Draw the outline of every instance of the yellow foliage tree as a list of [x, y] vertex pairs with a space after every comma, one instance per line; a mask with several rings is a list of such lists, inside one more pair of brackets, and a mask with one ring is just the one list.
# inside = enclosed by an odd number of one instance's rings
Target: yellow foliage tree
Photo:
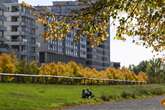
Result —
[[136, 76], [135, 73], [132, 72], [126, 68], [122, 68], [121, 70], [125, 77], [125, 80], [136, 80]]
[[143, 72], [139, 72], [138, 76], [137, 74], [138, 81], [147, 81], [148, 80], [148, 76]]
[[16, 69], [16, 60], [15, 56], [7, 54], [1, 54], [0, 57], [0, 72], [7, 73], [14, 73]]
[[97, 71], [96, 69], [92, 68], [84, 67], [81, 65], [80, 65], [73, 61], [69, 62], [67, 64], [59, 62], [57, 63], [53, 63], [42, 65], [40, 69], [40, 74], [47, 75], [51, 75], [66, 76], [81, 77], [90, 78], [107, 79], [112, 79], [125, 80], [142, 81], [147, 81], [147, 76], [146, 74], [141, 72], [137, 75], [133, 72], [129, 70], [126, 68], [119, 69], [113, 68], [110, 67], [106, 69], [101, 71]]
[[80, 69], [83, 68], [82, 66], [73, 61], [71, 61], [65, 65], [67, 66], [69, 71], [68, 72], [73, 76], [79, 77], [83, 75], [80, 74]]

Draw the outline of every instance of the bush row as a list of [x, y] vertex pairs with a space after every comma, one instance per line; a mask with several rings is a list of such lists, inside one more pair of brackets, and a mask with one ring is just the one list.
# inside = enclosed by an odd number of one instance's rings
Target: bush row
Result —
[[92, 68], [93, 69], [86, 67], [82, 67], [84, 66], [74, 63], [76, 62], [70, 61], [72, 62], [68, 62], [67, 64], [59, 62], [60, 63], [52, 63], [43, 65], [40, 67], [40, 71], [39, 74], [46, 75], [68, 76], [83, 77], [89, 78], [93, 78], [110, 79], [126, 80], [137, 81], [147, 81], [147, 77], [145, 73], [143, 72], [139, 72], [137, 75], [126, 68], [118, 69], [112, 68], [110, 67], [106, 69], [101, 71], [97, 71], [96, 69]]
[[21, 61], [17, 60], [16, 59], [14, 56], [5, 54], [1, 54], [0, 57], [0, 72], [7, 73], [27, 74], [31, 74], [50, 75], [61, 76], [80, 77], [92, 78], [109, 79], [115, 79], [122, 80], [141, 81], [147, 81], [147, 75], [143, 72], [139, 72], [137, 75], [126, 68], [119, 69], [111, 68], [112, 67], [106, 68], [107, 69], [100, 71], [95, 70], [97, 69], [85, 67], [72, 61], [71, 61], [67, 63], [61, 63], [63, 62], [45, 64], [40, 66], [38, 66], [36, 62], [26, 63], [25, 61]]
[[150, 89], [146, 88], [139, 88], [135, 91], [126, 91], [128, 90], [122, 91], [123, 92], [119, 95], [114, 95], [102, 94], [100, 98], [104, 101], [116, 100], [123, 99], [136, 99], [142, 97], [151, 96], [164, 95], [165, 94], [165, 90], [161, 88], [148, 88]]

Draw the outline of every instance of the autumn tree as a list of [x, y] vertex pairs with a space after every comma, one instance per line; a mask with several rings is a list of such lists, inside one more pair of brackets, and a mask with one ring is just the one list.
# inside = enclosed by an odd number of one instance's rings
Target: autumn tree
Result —
[[29, 63], [23, 60], [18, 60], [16, 65], [16, 69], [15, 73], [20, 74], [38, 74], [39, 72], [39, 68], [38, 64], [34, 61], [33, 61]]
[[147, 77], [146, 73], [142, 72], [138, 72], [140, 73], [137, 75], [138, 80], [141, 81], [147, 81], [148, 79], [148, 75]]
[[[99, 45], [106, 40], [108, 36], [109, 22], [109, 18], [113, 19], [112, 24], [117, 26], [116, 38], [124, 40], [130, 36], [137, 37], [138, 39], [137, 41], [133, 40], [133, 42], [139, 42], [148, 47], [153, 47], [155, 51], [161, 51], [165, 49], [165, 0], [79, 0], [79, 4], [80, 8], [74, 10], [67, 16], [59, 16], [55, 14], [50, 13], [49, 11], [45, 9], [38, 12], [40, 10], [34, 11], [34, 15], [38, 17], [37, 21], [47, 27], [47, 31], [42, 35], [47, 39], [64, 39], [68, 32], [72, 31], [76, 32], [75, 39], [78, 40], [83, 36], [86, 36], [92, 47]], [[31, 8], [31, 6], [24, 3], [22, 3], [21, 6]], [[119, 22], [114, 22], [117, 20]]]
[[0, 72], [7, 73], [14, 73], [16, 69], [16, 60], [15, 56], [7, 54], [0, 54]]
[[77, 77], [81, 76], [80, 71], [81, 68], [82, 70], [82, 66], [81, 65], [76, 63], [77, 62], [71, 61], [66, 64], [68, 68], [67, 70], [71, 70], [68, 72], [72, 73], [73, 76], [77, 76]]
[[[138, 36], [139, 40], [143, 41], [143, 45], [149, 46], [154, 48], [156, 51], [165, 49], [165, 0], [81, 0], [79, 1], [83, 2], [86, 7], [81, 9], [81, 10], [78, 15], [81, 21], [83, 21], [83, 22], [80, 23], [86, 26], [90, 25], [92, 31], [93, 30], [106, 25], [99, 25], [100, 21], [100, 20], [107, 23], [104, 24], [109, 24], [109, 17], [113, 18], [113, 20], [117, 20], [119, 21], [119, 25], [117, 27], [117, 31], [116, 38], [121, 39], [125, 39], [130, 36], [133, 37], [131, 36], [135, 37]], [[108, 27], [108, 26], [105, 27], [107, 28], [102, 28], [104, 33]], [[87, 16], [91, 19], [85, 19], [85, 23], [83, 20]], [[81, 27], [81, 28], [84, 33], [85, 29], [85, 28]], [[116, 23], [112, 21], [113, 25], [117, 25]], [[101, 33], [102, 31], [98, 30], [97, 31]], [[102, 35], [103, 35], [101, 38], [104, 36], [102, 32], [101, 36]], [[125, 16], [121, 15], [123, 14], [127, 15]], [[96, 35], [95, 38], [99, 38]], [[90, 33], [92, 32], [91, 30]]]
[[137, 65], [131, 65], [129, 69], [137, 74], [137, 75], [142, 72], [145, 72], [148, 76], [149, 81], [152, 82], [156, 83], [157, 82], [164, 82], [165, 76], [164, 63], [162, 59], [160, 58], [154, 58], [156, 59], [151, 59], [147, 61], [143, 61], [141, 62]]

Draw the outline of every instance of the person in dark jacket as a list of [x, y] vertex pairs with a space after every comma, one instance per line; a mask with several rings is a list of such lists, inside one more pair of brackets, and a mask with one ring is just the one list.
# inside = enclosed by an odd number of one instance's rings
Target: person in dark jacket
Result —
[[91, 90], [87, 89], [83, 89], [82, 92], [82, 98], [88, 98], [89, 99], [94, 97], [94, 96]]

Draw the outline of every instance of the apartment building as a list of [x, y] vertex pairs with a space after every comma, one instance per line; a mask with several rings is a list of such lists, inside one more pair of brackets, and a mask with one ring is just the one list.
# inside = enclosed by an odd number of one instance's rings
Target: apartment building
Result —
[[[40, 61], [41, 63], [56, 62], [60, 61], [63, 62], [74, 61], [81, 64], [86, 65], [87, 49], [87, 44], [85, 36], [84, 38], [83, 36], [78, 43], [74, 42], [74, 32], [69, 32], [65, 39], [60, 41], [61, 40], [50, 40], [46, 42], [45, 42], [43, 38], [40, 42], [42, 42], [41, 45], [42, 43], [40, 50]], [[70, 11], [78, 6], [76, 3], [78, 2], [65, 2], [70, 4], [63, 5], [66, 3], [64, 2], [55, 2], [54, 1], [53, 6], [49, 6], [45, 7], [47, 8], [53, 13], [61, 15], [65, 15], [70, 12]], [[38, 7], [35, 8], [42, 8], [42, 6]], [[41, 32], [44, 30], [40, 28], [41, 29], [40, 32]]]
[[4, 12], [5, 8], [3, 4], [0, 3], [0, 40], [1, 42], [4, 38], [4, 30], [5, 32], [4, 21], [5, 21]]
[[5, 18], [4, 13], [5, 9], [6, 9], [4, 5], [0, 2], [0, 53], [8, 53], [9, 51], [9, 46], [6, 44], [5, 43], [4, 33], [6, 29], [4, 25]]
[[5, 29], [4, 24], [5, 17], [4, 16], [4, 12], [5, 8], [3, 4], [0, 3], [0, 42], [3, 42], [4, 40], [4, 33]]
[[89, 44], [87, 44], [87, 54], [86, 65], [92, 68], [97, 68], [95, 69], [101, 70], [106, 68], [110, 66], [110, 42], [109, 37], [103, 44], [95, 48], [91, 48]]
[[[35, 19], [36, 19], [32, 14], [32, 10], [29, 8], [22, 7], [18, 4], [18, 0], [0, 0], [0, 4], [4, 3], [3, 4], [6, 8], [5, 12], [3, 12], [4, 16], [6, 17], [6, 21], [2, 21], [6, 28], [6, 30], [4, 33], [4, 29], [0, 28], [0, 31], [2, 35], [3, 35], [5, 39], [5, 43], [8, 44], [12, 51], [16, 54], [19, 59], [22, 59], [28, 62], [35, 60], [39, 61], [40, 63], [59, 62], [59, 61], [63, 62], [74, 61], [83, 65], [100, 70], [110, 66], [110, 41], [109, 39], [101, 45], [95, 48], [91, 48], [85, 36], [81, 38], [79, 42], [74, 42], [74, 37], [75, 33], [73, 32], [68, 33], [68, 34], [64, 40], [53, 40], [45, 41], [42, 36], [42, 34], [45, 30], [45, 27], [41, 25], [36, 23]], [[78, 9], [82, 7], [82, 6], [79, 1], [56, 1], [55, 3], [54, 1], [52, 6], [38, 6], [34, 8], [46, 8], [51, 11], [50, 12], [61, 15], [66, 15], [70, 13], [73, 9]], [[1, 25], [0, 25], [1, 28], [3, 26]], [[2, 16], [2, 12], [1, 14], [0, 16]]]
[[[108, 38], [106, 42], [105, 42], [101, 45], [100, 46], [95, 48], [91, 48], [86, 38], [84, 37], [83, 36], [77, 44], [73, 41], [74, 36], [74, 32], [69, 32], [65, 40], [61, 41], [54, 41], [42, 42], [40, 54], [40, 61], [41, 63], [54, 62], [60, 61], [65, 62], [71, 61], [72, 60], [87, 66], [93, 68], [97, 68], [95, 69], [101, 70], [105, 68], [110, 66], [110, 39]], [[49, 10], [57, 15], [63, 16], [67, 15], [74, 9], [78, 9], [82, 7], [82, 6], [79, 1], [55, 1], [54, 3], [53, 1], [53, 6], [47, 6], [46, 8], [50, 9]]]
[[[80, 44], [80, 48], [83, 48], [85, 54], [83, 55], [87, 56], [85, 58], [85, 65], [89, 67], [98, 69], [99, 70], [105, 69], [105, 68], [110, 66], [110, 40], [108, 37], [107, 41], [106, 41], [101, 45], [95, 48], [91, 48], [91, 46], [90, 46], [88, 41], [85, 38], [84, 41], [84, 45], [81, 45], [81, 41]], [[55, 1], [57, 2], [53, 2], [52, 11], [53, 12], [60, 15], [66, 15], [74, 9], [78, 9], [82, 7], [81, 2], [77, 1], [61, 1], [63, 2]], [[74, 34], [73, 34], [71, 38], [75, 37], [74, 36]], [[82, 37], [84, 38], [86, 37]]]
[[11, 49], [12, 52], [16, 54], [17, 58], [24, 60], [28, 62], [35, 60], [38, 60], [39, 55], [38, 54], [37, 37], [38, 37], [36, 33], [37, 26], [35, 21], [35, 17], [33, 16], [32, 15], [32, 10], [29, 8], [22, 7], [22, 6], [18, 4], [18, 0], [4, 0], [3, 3], [5, 6], [7, 10], [4, 13], [5, 18], [6, 16], [6, 20], [4, 23], [6, 30], [4, 33], [5, 38], [6, 40], [6, 44], [8, 44]]

